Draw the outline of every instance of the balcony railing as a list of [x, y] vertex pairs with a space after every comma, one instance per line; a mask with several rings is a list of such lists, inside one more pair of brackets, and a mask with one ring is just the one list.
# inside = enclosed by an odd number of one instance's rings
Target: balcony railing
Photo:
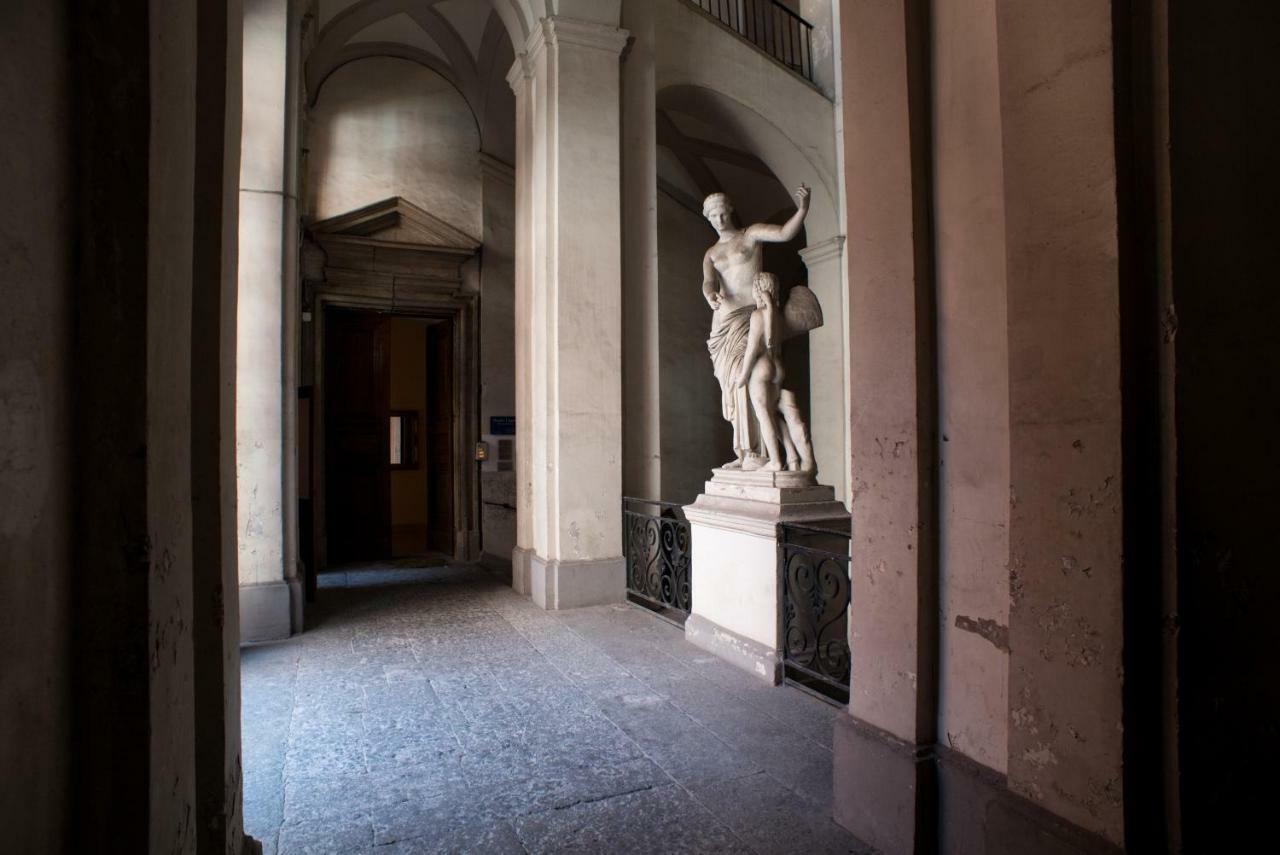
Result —
[[790, 9], [775, 0], [687, 0], [692, 4], [754, 44], [776, 60], [807, 80], [813, 82], [812, 25]]
[[623, 498], [623, 545], [627, 568], [627, 589], [628, 599], [682, 626], [691, 608], [691, 550], [690, 527], [680, 504], [631, 498]]
[[782, 594], [780, 625], [783, 648], [784, 681], [841, 704], [848, 703], [850, 679], [850, 649], [848, 643], [848, 615], [851, 589], [849, 571], [850, 530], [847, 523], [810, 526], [784, 523], [777, 526], [779, 582]]

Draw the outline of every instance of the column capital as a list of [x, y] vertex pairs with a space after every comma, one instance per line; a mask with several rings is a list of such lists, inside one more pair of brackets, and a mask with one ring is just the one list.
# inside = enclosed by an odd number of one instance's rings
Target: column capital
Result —
[[528, 52], [521, 52], [516, 55], [514, 62], [506, 74], [506, 80], [518, 98], [522, 93], [523, 82], [532, 76]]
[[550, 16], [540, 20], [526, 41], [524, 53], [532, 62], [546, 46], [571, 45], [604, 51], [619, 56], [626, 45], [630, 35], [629, 31], [609, 25], [561, 16]]
[[807, 268], [811, 270], [815, 267], [827, 262], [840, 259], [845, 241], [845, 235], [836, 235], [832, 237], [802, 249], [798, 252]]

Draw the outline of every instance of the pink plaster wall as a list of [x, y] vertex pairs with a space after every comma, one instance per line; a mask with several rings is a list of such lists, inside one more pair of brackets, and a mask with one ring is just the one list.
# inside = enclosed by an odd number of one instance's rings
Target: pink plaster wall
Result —
[[922, 179], [912, 155], [912, 117], [909, 107], [904, 8], [902, 3], [846, 3], [841, 10], [842, 52], [848, 58], [841, 71], [845, 104], [845, 155], [850, 343], [852, 512], [850, 635], [853, 661], [849, 710], [857, 718], [909, 741], [928, 737], [933, 723], [918, 721], [921, 659], [919, 604], [922, 556], [920, 522], [921, 470], [919, 432], [918, 286], [933, 287], [920, 267], [915, 234], [921, 205], [912, 193]]
[[940, 641], [938, 735], [941, 742], [990, 768], [1007, 770], [1009, 439], [1008, 354], [1006, 328], [1005, 222], [995, 0], [935, 0], [933, 7], [933, 152], [939, 408], [939, 485]]
[[1000, 0], [997, 4], [1006, 214], [1011, 472], [1010, 567], [1009, 783], [1012, 788], [1067, 819], [1117, 842], [1122, 842], [1122, 512], [1118, 238], [1112, 90], [1111, 5], [1104, 1]]
[[[1007, 775], [1011, 789], [1085, 829], [1122, 842], [1122, 666], [1119, 285], [1110, 4], [1097, 0], [1067, 4], [1036, 0], [959, 0], [927, 6], [928, 62], [910, 52], [921, 26], [912, 3], [846, 3], [841, 6], [847, 224], [849, 265], [853, 551], [851, 624], [853, 717], [909, 741], [937, 741]], [[935, 475], [938, 492], [937, 565], [932, 562], [930, 509]], [[928, 692], [936, 656], [939, 683], [936, 721]], [[938, 579], [938, 625], [932, 625], [931, 584]], [[933, 460], [935, 394], [938, 461]]]

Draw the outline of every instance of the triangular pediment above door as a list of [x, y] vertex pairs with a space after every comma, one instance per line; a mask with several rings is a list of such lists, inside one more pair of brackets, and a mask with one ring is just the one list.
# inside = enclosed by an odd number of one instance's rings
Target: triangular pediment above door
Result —
[[463, 253], [473, 253], [481, 246], [480, 242], [455, 227], [398, 196], [389, 198], [353, 211], [313, 223], [308, 229], [314, 236], [360, 238]]

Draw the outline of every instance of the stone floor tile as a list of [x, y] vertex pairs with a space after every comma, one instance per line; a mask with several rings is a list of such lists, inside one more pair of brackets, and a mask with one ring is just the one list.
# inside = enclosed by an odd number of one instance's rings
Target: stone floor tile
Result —
[[829, 813], [804, 800], [767, 774], [761, 773], [746, 777], [713, 782], [690, 787], [691, 794], [718, 818], [725, 822], [741, 839], [758, 853], [789, 853], [853, 853], [865, 855], [871, 851], [830, 819]]
[[357, 855], [370, 852], [373, 847], [373, 825], [368, 815], [363, 813], [348, 813], [336, 815], [328, 822], [309, 821], [291, 825], [287, 824], [279, 830], [278, 853], [286, 855]]
[[521, 817], [515, 820], [516, 832], [527, 851], [533, 855], [544, 853], [611, 853], [615, 855], [637, 855], [649, 853], [747, 853], [751, 851], [726, 827], [682, 789], [673, 785], [650, 789]]
[[502, 782], [476, 788], [486, 810], [509, 818], [552, 809], [562, 809], [576, 804], [597, 801], [632, 792], [670, 785], [673, 781], [655, 764], [644, 757], [603, 766], [576, 763], [552, 763], [532, 768], [532, 774], [513, 776]]
[[373, 850], [376, 855], [472, 855], [479, 852], [488, 855], [523, 855], [526, 851], [510, 823], [499, 820], [494, 822], [469, 821], [449, 829], [423, 836], [378, 846]]
[[[413, 567], [404, 562], [383, 562], [368, 571], [352, 568], [322, 580], [319, 602], [308, 611], [308, 632], [286, 642], [245, 649], [242, 656], [246, 828], [271, 852], [701, 852], [767, 851], [802, 840], [813, 852], [838, 851], [849, 841], [829, 820], [831, 776], [830, 726], [840, 711], [790, 689], [768, 687], [684, 641], [681, 630], [629, 605], [547, 612], [511, 591], [504, 580], [469, 567]], [[743, 806], [766, 802], [782, 813], [763, 828]], [[771, 836], [777, 826], [792, 829], [783, 843]]]
[[685, 784], [711, 779], [739, 777], [761, 770], [761, 766], [731, 748], [704, 727], [657, 695], [651, 693], [643, 695], [627, 695], [599, 700], [601, 708], [640, 749], [678, 783]]

